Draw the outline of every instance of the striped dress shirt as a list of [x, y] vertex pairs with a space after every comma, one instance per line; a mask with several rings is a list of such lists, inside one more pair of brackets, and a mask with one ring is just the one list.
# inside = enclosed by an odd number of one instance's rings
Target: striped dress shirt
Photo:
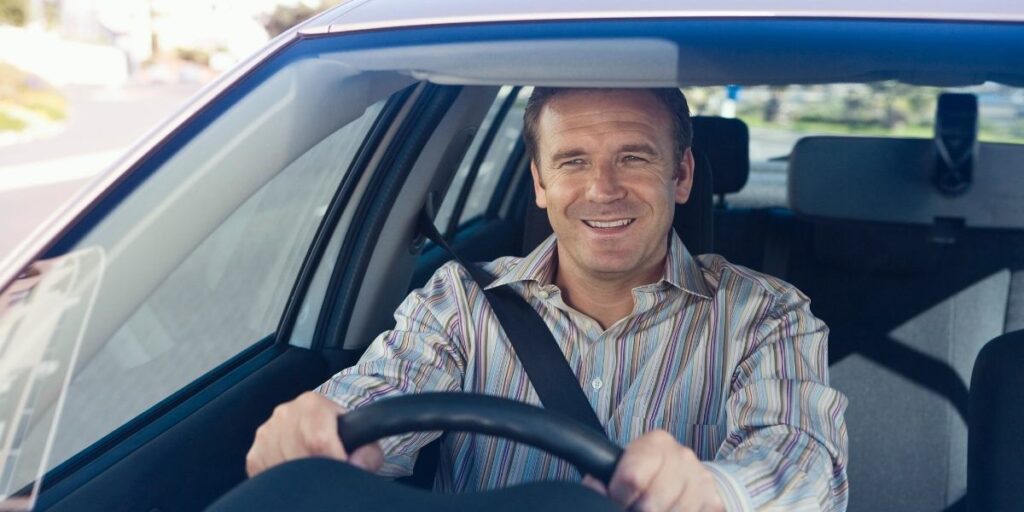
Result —
[[[808, 297], [784, 281], [729, 263], [717, 255], [691, 256], [673, 230], [662, 280], [632, 289], [634, 311], [606, 329], [565, 302], [553, 279], [557, 256], [554, 234], [525, 258], [502, 257], [484, 267], [498, 277], [489, 287], [508, 285], [525, 297], [547, 323], [611, 439], [623, 447], [647, 432], [662, 428], [696, 453], [714, 475], [728, 510], [845, 510], [847, 502], [847, 433], [843, 417], [847, 399], [828, 385], [827, 326], [810, 313]], [[382, 397], [430, 391], [464, 391], [500, 396], [540, 406], [538, 397], [479, 287], [462, 267], [448, 262], [423, 287], [411, 293], [397, 310], [395, 327], [376, 338], [358, 363], [319, 386], [318, 391], [350, 410]], [[530, 481], [580, 479], [573, 466], [544, 452], [502, 439], [453, 432], [443, 438], [435, 489], [450, 492], [499, 488]], [[380, 473], [395, 476], [410, 473], [418, 450], [440, 434], [420, 433], [388, 438], [381, 443], [387, 458]]]

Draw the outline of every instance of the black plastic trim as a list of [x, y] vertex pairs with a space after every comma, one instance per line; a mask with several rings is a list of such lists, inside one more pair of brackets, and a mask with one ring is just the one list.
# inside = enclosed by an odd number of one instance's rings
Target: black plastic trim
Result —
[[338, 348], [343, 337], [343, 330], [350, 317], [376, 242], [380, 235], [390, 209], [421, 151], [460, 92], [462, 88], [427, 84], [399, 129], [367, 188], [343, 243], [328, 286], [328, 292], [321, 309], [312, 344], [312, 349]]
[[287, 348], [275, 345], [271, 334], [228, 361], [220, 365], [160, 402], [48, 472], [43, 477], [37, 508], [43, 509], [62, 499], [84, 483], [102, 472], [183, 419], [283, 353]]

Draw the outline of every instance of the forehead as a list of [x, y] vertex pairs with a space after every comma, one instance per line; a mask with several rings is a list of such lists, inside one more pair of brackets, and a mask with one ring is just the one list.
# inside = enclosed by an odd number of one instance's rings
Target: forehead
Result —
[[664, 104], [648, 90], [610, 89], [606, 90], [584, 90], [564, 92], [548, 100], [539, 114], [537, 135], [540, 143], [559, 141], [581, 135], [633, 135], [671, 139], [671, 116]]

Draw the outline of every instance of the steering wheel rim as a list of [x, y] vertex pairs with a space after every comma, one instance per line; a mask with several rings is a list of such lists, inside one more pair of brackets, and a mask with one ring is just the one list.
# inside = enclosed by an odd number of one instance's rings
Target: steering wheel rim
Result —
[[623, 450], [607, 438], [605, 434], [583, 425], [567, 416], [513, 400], [480, 394], [445, 392], [407, 395], [379, 400], [338, 417], [338, 432], [344, 446], [350, 452], [385, 437], [412, 432], [435, 431], [458, 431], [502, 437], [538, 448], [570, 462], [584, 474], [590, 474], [607, 484], [610, 480]]

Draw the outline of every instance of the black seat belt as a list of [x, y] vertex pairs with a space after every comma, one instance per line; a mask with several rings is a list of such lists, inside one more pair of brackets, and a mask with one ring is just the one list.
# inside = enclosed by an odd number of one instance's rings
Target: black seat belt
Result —
[[437, 231], [429, 214], [422, 212], [419, 219], [419, 229], [426, 237], [445, 250], [468, 271], [471, 277], [482, 290], [526, 372], [545, 409], [563, 414], [601, 433], [605, 430], [584, 393], [577, 378], [549, 329], [537, 311], [521, 296], [508, 286], [501, 286], [490, 289], [485, 288], [494, 281], [494, 277], [478, 265], [463, 260], [450, 246]]

